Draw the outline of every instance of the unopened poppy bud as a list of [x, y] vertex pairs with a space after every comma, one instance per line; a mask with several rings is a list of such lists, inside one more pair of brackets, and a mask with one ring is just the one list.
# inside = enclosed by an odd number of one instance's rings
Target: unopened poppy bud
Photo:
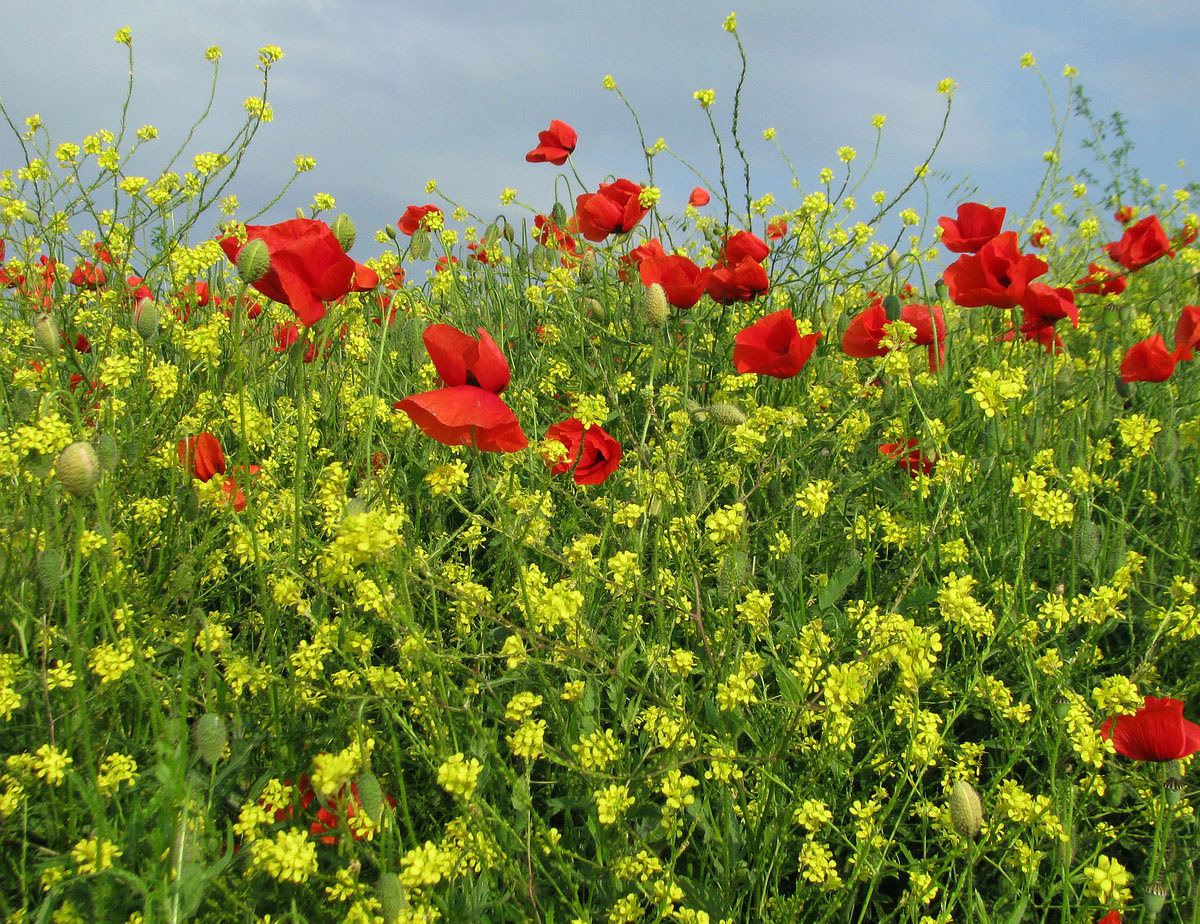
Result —
[[268, 246], [264, 240], [255, 238], [247, 241], [238, 254], [237, 265], [238, 274], [242, 281], [248, 285], [252, 285], [265, 275], [270, 269], [270, 255]]
[[381, 875], [376, 888], [376, 896], [379, 901], [381, 914], [385, 924], [395, 924], [408, 908], [408, 902], [402, 886], [396, 873], [386, 872]]
[[376, 776], [368, 771], [360, 775], [357, 782], [358, 790], [358, 801], [365, 815], [373, 824], [379, 824], [382, 814], [384, 801], [381, 786]]
[[1106, 787], [1105, 796], [1109, 805], [1114, 808], [1118, 807], [1122, 804], [1125, 794], [1125, 781], [1114, 765], [1110, 764], [1106, 776]]
[[552, 208], [550, 217], [553, 223], [560, 228], [566, 225], [567, 217], [566, 210], [561, 202], [556, 202]]
[[596, 259], [595, 252], [589, 249], [584, 253], [579, 266], [579, 277], [582, 282], [589, 282], [594, 278], [596, 270]]
[[604, 318], [606, 313], [603, 305], [597, 300], [593, 298], [585, 298], [582, 303], [585, 314], [600, 319]]
[[1118, 376], [1115, 387], [1117, 394], [1121, 397], [1127, 399], [1134, 393], [1135, 388], [1133, 383], [1128, 383]]
[[1181, 797], [1184, 788], [1182, 780], [1175, 778], [1168, 778], [1163, 784], [1165, 796], [1168, 806], [1173, 808], [1177, 805]]
[[1164, 906], [1168, 894], [1168, 888], [1164, 883], [1155, 882], [1145, 886], [1143, 902], [1145, 911], [1152, 918], [1158, 915]]
[[659, 283], [655, 283], [646, 288], [642, 302], [642, 314], [646, 321], [654, 327], [661, 327], [666, 324], [670, 316], [670, 312], [664, 288]]
[[194, 729], [194, 740], [197, 752], [203, 762], [212, 767], [220, 760], [227, 743], [227, 737], [224, 720], [217, 714], [207, 713], [197, 719]]
[[960, 780], [956, 782], [951, 790], [949, 804], [952, 827], [960, 836], [973, 840], [981, 831], [983, 819], [983, 809], [979, 794], [969, 782]]
[[900, 255], [894, 251], [890, 251], [887, 256], [887, 262], [890, 269], [894, 272], [900, 266]]
[[300, 219], [304, 219], [306, 217], [304, 211], [302, 207], [296, 207], [296, 218]]
[[115, 439], [110, 433], [104, 433], [97, 439], [96, 448], [102, 470], [110, 474], [115, 471], [119, 458], [119, 448]]
[[65, 447], [59, 455], [56, 464], [56, 469], [59, 480], [66, 491], [76, 497], [82, 497], [90, 493], [96, 485], [101, 475], [101, 466], [99, 457], [94, 446], [88, 441], [77, 441]]
[[948, 293], [948, 288], [946, 283], [942, 279], [938, 279], [935, 283], [935, 291], [939, 299], [945, 299]]
[[398, 232], [397, 228], [390, 224], [389, 224], [384, 227], [384, 231], [388, 238], [395, 241], [398, 237]]
[[1100, 550], [1100, 540], [1098, 528], [1090, 519], [1081, 519], [1076, 528], [1076, 539], [1079, 558], [1086, 563], [1090, 563], [1094, 561]]
[[35, 567], [35, 572], [38, 582], [44, 591], [51, 593], [61, 584], [65, 561], [64, 556], [56, 549], [49, 548], [42, 551], [38, 556]]
[[42, 349], [48, 352], [56, 352], [61, 346], [62, 340], [57, 325], [51, 315], [47, 313], [38, 313], [33, 322], [33, 328], [35, 340]]
[[410, 248], [410, 254], [416, 259], [424, 259], [429, 256], [431, 249], [429, 234], [424, 228], [419, 228], [411, 235]]
[[135, 307], [133, 313], [134, 326], [137, 333], [146, 341], [153, 339], [158, 333], [160, 320], [160, 316], [155, 302], [149, 298], [141, 298]]
[[331, 226], [331, 230], [341, 246], [343, 251], [347, 252], [354, 246], [356, 239], [356, 228], [354, 222], [348, 215], [343, 213], [336, 217]]
[[731, 427], [738, 426], [746, 422], [747, 418], [746, 414], [734, 405], [725, 403], [711, 405], [706, 409], [708, 417], [716, 423]]
[[888, 294], [883, 301], [883, 305], [887, 321], [897, 321], [901, 319], [901, 304], [899, 298], [893, 294]]

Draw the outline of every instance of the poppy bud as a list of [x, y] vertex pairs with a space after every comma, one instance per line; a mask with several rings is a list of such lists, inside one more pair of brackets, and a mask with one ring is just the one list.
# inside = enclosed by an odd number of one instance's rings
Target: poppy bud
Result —
[[142, 298], [137, 304], [133, 312], [134, 327], [138, 334], [146, 341], [153, 339], [158, 333], [160, 318], [158, 310], [153, 300], [149, 298]]
[[645, 289], [642, 302], [642, 314], [646, 321], [653, 327], [661, 327], [666, 324], [670, 316], [670, 312], [665, 292], [661, 284], [655, 283]]
[[1111, 807], [1116, 808], [1122, 804], [1125, 794], [1125, 781], [1114, 765], [1110, 764], [1106, 776], [1106, 800]]
[[389, 224], [384, 227], [385, 234], [393, 241], [398, 238], [398, 232], [397, 228], [390, 224]]
[[582, 303], [582, 307], [584, 308], [585, 314], [599, 319], [603, 319], [606, 313], [603, 305], [597, 300], [593, 298], [585, 298]]
[[429, 256], [431, 248], [429, 234], [424, 228], [418, 228], [411, 236], [409, 252], [416, 259], [424, 259]]
[[251, 285], [263, 277], [270, 269], [270, 256], [267, 243], [263, 239], [255, 238], [247, 241], [238, 254], [237, 263], [237, 268], [239, 276], [244, 283]]
[[1134, 383], [1126, 383], [1123, 378], [1118, 377], [1116, 384], [1116, 391], [1119, 396], [1126, 399], [1130, 398], [1135, 391], [1135, 387]]
[[336, 217], [331, 226], [331, 230], [338, 241], [344, 252], [348, 252], [354, 245], [356, 240], [356, 228], [354, 223], [348, 215], [343, 213]]
[[898, 269], [900, 262], [900, 256], [894, 251], [890, 251], [887, 256], [887, 262], [889, 267], [893, 272]]
[[495, 222], [489, 224], [480, 240], [482, 250], [490, 250], [497, 244], [501, 237], [501, 232], [500, 225]]
[[115, 471], [119, 457], [119, 449], [115, 439], [110, 433], [105, 433], [98, 438], [96, 448], [102, 471], [110, 473]]
[[397, 875], [392, 872], [386, 872], [381, 875], [376, 888], [376, 896], [380, 903], [381, 914], [385, 924], [395, 924], [408, 907], [408, 902], [403, 889]]
[[66, 491], [76, 497], [83, 497], [93, 490], [101, 475], [101, 467], [99, 457], [93, 445], [86, 441], [77, 441], [64, 448], [57, 458], [56, 467], [59, 480]]
[[559, 227], [566, 226], [567, 218], [566, 210], [562, 203], [556, 202], [552, 208], [550, 216], [553, 224]]
[[952, 826], [960, 836], [973, 840], [981, 831], [983, 819], [983, 809], [979, 794], [969, 782], [960, 780], [954, 784], [950, 794], [949, 806]]
[[227, 743], [227, 737], [224, 720], [218, 715], [211, 713], [206, 713], [198, 718], [194, 727], [194, 740], [197, 752], [204, 763], [211, 767], [215, 765], [222, 755]]
[[1183, 781], [1177, 778], [1169, 778], [1163, 782], [1164, 791], [1166, 800], [1169, 807], [1175, 807], [1178, 803], [1183, 791]]
[[33, 328], [35, 340], [42, 349], [52, 353], [57, 351], [61, 346], [61, 338], [58, 328], [50, 314], [46, 313], [38, 313], [33, 322]]
[[1099, 552], [1100, 546], [1099, 532], [1095, 524], [1089, 519], [1081, 519], [1076, 527], [1076, 542], [1080, 559], [1086, 563], [1093, 563]]
[[948, 288], [946, 283], [942, 279], [938, 279], [935, 283], [935, 291], [939, 299], [944, 300], [948, 293]]
[[380, 784], [376, 776], [368, 771], [360, 775], [357, 782], [358, 790], [358, 802], [367, 818], [374, 824], [378, 824], [382, 816], [383, 806], [383, 796]]
[[596, 270], [596, 261], [595, 252], [589, 249], [584, 253], [579, 266], [579, 277], [582, 282], [589, 282], [594, 278]]
[[1168, 894], [1168, 887], [1159, 881], [1146, 886], [1143, 899], [1144, 909], [1151, 918], [1156, 917], [1161, 912]]
[[35, 567], [35, 573], [38, 581], [44, 591], [51, 593], [61, 584], [65, 560], [61, 552], [53, 548], [43, 550], [38, 556]]
[[737, 426], [746, 422], [748, 416], [733, 404], [722, 403], [712, 405], [706, 409], [708, 417], [715, 422], [724, 426]]
[[896, 321], [901, 319], [901, 303], [897, 296], [890, 294], [883, 299], [883, 305], [887, 321], [891, 322]]
[[296, 211], [296, 218], [300, 219], [304, 219], [306, 217], [304, 211], [302, 207], [297, 207], [295, 211]]

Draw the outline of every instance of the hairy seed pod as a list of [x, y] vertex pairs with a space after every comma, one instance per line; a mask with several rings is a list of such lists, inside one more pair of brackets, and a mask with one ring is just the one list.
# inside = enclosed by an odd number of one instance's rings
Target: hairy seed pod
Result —
[[239, 276], [244, 283], [251, 285], [265, 275], [270, 269], [270, 255], [268, 247], [265, 241], [256, 238], [248, 240], [240, 250], [237, 261], [237, 269]]
[[60, 333], [57, 325], [51, 314], [42, 312], [38, 314], [33, 321], [33, 328], [35, 341], [44, 351], [52, 353], [57, 351], [61, 348], [62, 342]]
[[1076, 526], [1075, 535], [1079, 558], [1086, 563], [1093, 563], [1100, 550], [1100, 538], [1098, 528], [1090, 519], [1081, 519]]
[[83, 497], [91, 492], [99, 480], [102, 470], [98, 453], [93, 445], [86, 441], [77, 441], [65, 447], [59, 455], [56, 464], [58, 478], [66, 491], [76, 497]]
[[725, 403], [711, 405], [706, 409], [708, 417], [716, 423], [730, 427], [738, 426], [746, 422], [747, 418], [746, 414], [734, 405]]
[[347, 252], [355, 245], [357, 233], [355, 224], [348, 214], [338, 214], [331, 226], [331, 230], [342, 248], [343, 252]]
[[594, 278], [596, 271], [596, 258], [594, 250], [588, 249], [583, 255], [579, 267], [579, 277], [582, 282], [589, 282]]
[[48, 548], [39, 553], [35, 567], [35, 574], [42, 589], [48, 593], [53, 593], [61, 583], [65, 564], [64, 556], [56, 549]]
[[653, 327], [660, 328], [666, 324], [670, 316], [670, 311], [665, 292], [661, 284], [655, 283], [645, 289], [641, 305], [643, 318]]
[[384, 802], [381, 786], [376, 776], [368, 771], [360, 775], [357, 782], [358, 790], [358, 802], [367, 818], [376, 825], [381, 821]]
[[954, 830], [962, 837], [973, 840], [981, 831], [983, 819], [983, 809], [979, 794], [969, 782], [960, 780], [952, 788], [949, 802], [951, 821]]
[[381, 875], [376, 888], [376, 894], [381, 906], [381, 914], [386, 924], [394, 924], [408, 908], [408, 903], [402, 886], [396, 873], [386, 872]]

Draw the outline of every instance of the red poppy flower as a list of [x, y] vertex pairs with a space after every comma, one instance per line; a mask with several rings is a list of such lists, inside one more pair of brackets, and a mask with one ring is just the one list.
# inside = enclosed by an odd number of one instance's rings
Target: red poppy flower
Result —
[[1181, 700], [1146, 696], [1143, 704], [1134, 715], [1107, 719], [1101, 726], [1100, 731], [1103, 738], [1112, 740], [1118, 753], [1130, 759], [1142, 761], [1166, 761], [1178, 759], [1200, 751], [1200, 726], [1184, 718], [1183, 713], [1184, 704]]
[[204, 482], [210, 481], [214, 474], [224, 474], [226, 469], [225, 459], [219, 441], [210, 432], [203, 432], [195, 436], [180, 440], [177, 446], [178, 455], [185, 471]]
[[1118, 910], [1111, 910], [1100, 919], [1096, 924], [1122, 924], [1122, 916]]
[[1185, 306], [1182, 310], [1175, 332], [1175, 349], [1171, 355], [1177, 360], [1183, 361], [1193, 359], [1193, 348], [1200, 343], [1200, 306]]
[[1176, 256], [1157, 216], [1151, 215], [1127, 228], [1120, 241], [1104, 245], [1103, 249], [1110, 258], [1126, 269], [1131, 271], [1139, 269], [1166, 255]]
[[1125, 291], [1127, 284], [1126, 278], [1096, 263], [1090, 263], [1088, 274], [1074, 283], [1077, 292], [1096, 295], [1118, 295]]
[[1159, 382], [1164, 381], [1170, 377], [1174, 370], [1177, 360], [1166, 348], [1165, 342], [1161, 334], [1155, 334], [1150, 337], [1132, 346], [1127, 350], [1120, 367], [1121, 378], [1126, 383], [1136, 381]]
[[451, 255], [448, 260], [444, 254], [436, 260], [435, 268], [435, 272], [440, 274], [448, 269], [453, 265], [457, 265], [460, 262], [456, 256]]
[[1043, 248], [1051, 236], [1051, 232], [1048, 228], [1042, 227], [1030, 234], [1029, 239], [1030, 245], [1038, 249]]
[[499, 396], [476, 386], [464, 385], [435, 390], [406, 398], [394, 405], [399, 410], [404, 411], [427, 436], [444, 444], [472, 446], [484, 451], [499, 452], [514, 452], [525, 448], [529, 444], [515, 415]]
[[1114, 213], [1114, 219], [1118, 222], [1124, 225], [1133, 220], [1134, 214], [1134, 210], [1132, 206], [1123, 206]]
[[1016, 232], [1009, 231], [999, 234], [985, 244], [974, 254], [965, 254], [945, 270], [944, 277], [951, 299], [961, 307], [993, 306], [999, 308], [1011, 308], [1019, 303], [1029, 282], [1047, 271], [1048, 265], [1036, 256], [1019, 253]]
[[77, 337], [74, 346], [75, 350], [80, 353], [90, 353], [92, 349], [89, 340], [84, 334], [80, 333]]
[[72, 285], [82, 288], [93, 289], [100, 287], [107, 281], [104, 269], [86, 260], [82, 260], [75, 267], [69, 280]]
[[633, 229], [650, 210], [641, 205], [639, 198], [643, 188], [623, 177], [610, 184], [601, 182], [598, 193], [578, 195], [575, 220], [580, 233], [588, 240], [598, 242], [615, 233], [625, 233]]
[[957, 219], [952, 219], [947, 216], [940, 217], [938, 223], [943, 229], [941, 242], [949, 251], [957, 253], [977, 253], [981, 248], [1000, 234], [1006, 211], [1005, 207], [991, 208], [978, 203], [969, 202], [959, 205], [957, 212]]
[[928, 475], [932, 473], [938, 457], [928, 458], [917, 448], [918, 440], [914, 438], [910, 438], [902, 443], [883, 444], [878, 447], [879, 452], [886, 457], [894, 459], [897, 465], [912, 477], [922, 474]]
[[738, 231], [725, 241], [720, 262], [729, 266], [737, 265], [748, 257], [757, 263], [761, 263], [770, 254], [769, 246], [761, 239], [749, 231]]
[[563, 165], [577, 145], [577, 135], [574, 129], [568, 124], [559, 120], [551, 120], [548, 130], [538, 133], [539, 145], [525, 155], [526, 162], [541, 163], [547, 162], [557, 165]]
[[647, 288], [656, 283], [662, 286], [668, 302], [676, 308], [687, 309], [694, 307], [704, 293], [707, 285], [710, 272], [708, 268], [702, 269], [687, 257], [679, 255], [668, 255], [644, 258], [639, 265], [639, 272], [643, 283]]
[[775, 218], [767, 225], [766, 235], [769, 240], [780, 240], [787, 234], [788, 228], [788, 223], [780, 218]]
[[499, 347], [484, 328], [478, 328], [479, 337], [475, 338], [447, 324], [435, 324], [425, 330], [423, 339], [434, 366], [446, 386], [472, 385], [496, 394], [503, 392], [510, 382], [510, 368]]
[[577, 240], [569, 233], [555, 224], [551, 218], [545, 215], [535, 215], [535, 238], [543, 246], [549, 249], [555, 249], [572, 254], [576, 254], [578, 247]]
[[[232, 505], [235, 511], [242, 512], [247, 505], [247, 500], [239, 485], [238, 481], [231, 475], [221, 484], [225, 503]], [[259, 465], [251, 465], [244, 469], [240, 466], [232, 469], [230, 473], [239, 473], [243, 471], [250, 477], [256, 476], [261, 469]]]
[[[889, 350], [880, 345], [886, 331], [887, 317], [881, 299], [877, 298], [876, 302], [853, 318], [843, 337], [842, 348], [847, 355], [859, 358], [871, 358], [885, 355]], [[941, 307], [914, 303], [901, 307], [900, 320], [914, 327], [915, 331], [911, 342], [917, 345], [927, 345], [929, 352], [929, 366], [931, 373], [940, 369], [945, 352], [946, 327]]]
[[[324, 302], [337, 300], [352, 289], [358, 265], [345, 252], [327, 224], [313, 219], [297, 218], [269, 226], [246, 225], [248, 239], [260, 239], [266, 243], [270, 257], [270, 267], [266, 274], [253, 283], [253, 287], [270, 299], [290, 306], [304, 326], [314, 325], [325, 313]], [[228, 258], [236, 263], [243, 244], [233, 237], [226, 237], [219, 241]]]
[[563, 444], [567, 452], [566, 458], [555, 462], [547, 460], [552, 465], [551, 473], [555, 475], [571, 470], [573, 479], [578, 485], [603, 483], [617, 468], [622, 457], [622, 448], [619, 442], [597, 425], [590, 426], [585, 431], [581, 422], [573, 417], [547, 428], [546, 440], [555, 440]]
[[711, 199], [710, 193], [705, 188], [697, 186], [693, 189], [689, 197], [689, 205], [699, 208], [709, 203]]
[[1020, 302], [1024, 315], [1024, 320], [1020, 328], [1028, 340], [1033, 338], [1031, 334], [1045, 327], [1053, 327], [1058, 320], [1069, 318], [1073, 327], [1078, 327], [1078, 309], [1074, 302], [1074, 292], [1068, 287], [1056, 288], [1039, 283], [1030, 283]]
[[656, 237], [642, 243], [619, 258], [618, 277], [623, 281], [628, 281], [629, 277], [626, 267], [633, 265], [638, 266], [641, 262], [649, 257], [663, 257], [668, 256], [662, 245], [660, 240]]
[[719, 264], [711, 269], [706, 290], [711, 298], [721, 304], [730, 304], [740, 301], [750, 301], [768, 291], [770, 284], [764, 267], [748, 255], [739, 263], [735, 265]]
[[791, 311], [787, 309], [770, 314], [742, 330], [734, 337], [733, 362], [739, 374], [755, 373], [780, 378], [789, 378], [798, 374], [810, 358], [821, 335], [818, 331], [801, 337]]
[[441, 213], [441, 209], [431, 203], [424, 206], [409, 205], [397, 223], [399, 230], [406, 235], [411, 236], [422, 226], [422, 220], [426, 214], [433, 212]]

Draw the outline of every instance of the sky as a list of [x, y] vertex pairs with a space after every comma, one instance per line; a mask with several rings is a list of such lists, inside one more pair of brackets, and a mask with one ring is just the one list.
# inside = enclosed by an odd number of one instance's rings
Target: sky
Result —
[[[521, 202], [546, 212], [554, 202], [557, 175], [568, 169], [524, 162], [552, 118], [570, 122], [580, 136], [573, 163], [593, 191], [599, 182], [622, 176], [644, 183], [645, 163], [632, 116], [602, 81], [610, 73], [635, 109], [649, 143], [660, 137], [707, 178], [716, 178], [717, 150], [694, 90], [712, 88], [727, 161], [736, 162], [729, 132], [739, 62], [736, 43], [721, 27], [732, 9], [749, 62], [739, 108], [740, 135], [752, 168], [752, 195], [774, 194], [781, 209], [799, 206], [789, 169], [762, 130], [775, 127], [805, 193], [818, 188], [821, 167], [838, 167], [837, 149], [845, 144], [860, 152], [853, 168], [859, 177], [874, 145], [873, 115], [887, 115], [876, 166], [862, 184], [864, 204], [871, 191], [897, 191], [924, 160], [942, 124], [946, 99], [935, 91], [945, 76], [958, 82], [947, 132], [933, 164], [928, 208], [921, 193], [904, 204], [943, 214], [947, 200], [1007, 205], [1011, 214], [1024, 215], [1045, 170], [1041, 154], [1054, 145], [1054, 117], [1041, 80], [1017, 62], [1032, 52], [1053, 96], [1060, 119], [1067, 114], [1066, 64], [1075, 66], [1095, 111], [1124, 117], [1135, 146], [1132, 161], [1154, 183], [1174, 189], [1195, 178], [1179, 160], [1200, 151], [1200, 9], [1193, 0], [695, 0], [667, 5], [646, 0], [607, 0], [605, 4], [510, 0], [509, 4], [372, 2], [372, 0], [189, 0], [189, 3], [8, 0], [5, 52], [0, 58], [0, 99], [13, 121], [39, 112], [56, 143], [117, 125], [128, 76], [125, 52], [112, 35], [123, 25], [133, 28], [134, 90], [127, 120], [131, 129], [150, 122], [161, 133], [129, 171], [154, 177], [204, 108], [213, 66], [203, 58], [213, 44], [223, 51], [217, 97], [209, 120], [195, 134], [188, 153], [221, 149], [243, 118], [242, 100], [258, 92], [257, 48], [282, 46], [286, 56], [272, 68], [269, 99], [276, 115], [263, 126], [230, 190], [242, 203], [241, 218], [259, 211], [291, 175], [296, 155], [312, 155], [319, 162], [260, 223], [290, 219], [318, 190], [332, 195], [360, 228], [354, 256], [362, 261], [380, 249], [369, 238], [411, 204], [440, 201], [424, 189], [436, 177], [441, 191], [487, 221], [500, 213], [500, 192], [514, 187]], [[663, 153], [654, 162], [666, 212], [680, 212], [697, 177]], [[1076, 144], [1086, 126], [1070, 121], [1063, 164], [1070, 171], [1094, 163]], [[0, 136], [0, 168], [21, 166], [11, 133]], [[557, 179], [558, 198], [581, 191]]]

